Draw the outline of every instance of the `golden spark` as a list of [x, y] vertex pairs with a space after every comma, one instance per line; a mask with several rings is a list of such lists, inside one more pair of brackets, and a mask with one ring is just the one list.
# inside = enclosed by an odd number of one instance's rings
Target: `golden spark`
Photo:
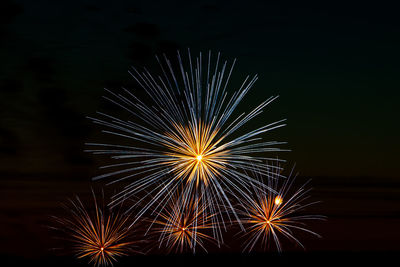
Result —
[[279, 195], [275, 197], [275, 202], [274, 200], [275, 205], [280, 206], [278, 205], [282, 204], [282, 200], [283, 201], [281, 197]]

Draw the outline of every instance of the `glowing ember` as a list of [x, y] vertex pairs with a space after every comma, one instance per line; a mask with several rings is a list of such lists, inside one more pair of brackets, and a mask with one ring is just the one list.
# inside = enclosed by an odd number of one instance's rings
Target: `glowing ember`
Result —
[[276, 205], [278, 205], [282, 204], [282, 200], [283, 201], [281, 197], [280, 196], [276, 196], [275, 199], [275, 201], [274, 201]]

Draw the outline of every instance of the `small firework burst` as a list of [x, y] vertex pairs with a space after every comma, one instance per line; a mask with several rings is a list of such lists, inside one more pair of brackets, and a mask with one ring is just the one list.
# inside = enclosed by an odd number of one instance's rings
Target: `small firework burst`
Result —
[[310, 189], [306, 189], [304, 184], [297, 189], [293, 189], [292, 186], [296, 176], [292, 176], [292, 171], [287, 178], [279, 178], [282, 168], [275, 168], [275, 171], [266, 177], [268, 186], [271, 190], [266, 190], [257, 186], [253, 186], [253, 198], [245, 199], [239, 206], [239, 212], [242, 223], [246, 230], [247, 241], [244, 246], [243, 251], [249, 251], [253, 250], [256, 244], [261, 243], [264, 249], [268, 248], [273, 240], [278, 251], [282, 249], [279, 237], [283, 236], [304, 248], [303, 244], [293, 235], [295, 230], [306, 232], [318, 237], [321, 237], [314, 232], [306, 228], [305, 220], [323, 219], [323, 216], [313, 215], [301, 215], [298, 213], [307, 207], [316, 203], [316, 202], [305, 203]]
[[60, 229], [68, 235], [68, 239], [72, 244], [72, 250], [78, 258], [88, 258], [89, 262], [97, 266], [103, 266], [112, 265], [118, 257], [126, 255], [130, 252], [134, 252], [133, 247], [134, 242], [128, 241], [131, 236], [129, 228], [130, 215], [122, 215], [119, 211], [115, 213], [108, 209], [99, 207], [93, 191], [94, 211], [91, 213], [84, 205], [78, 196], [73, 200], [70, 201], [70, 205], [65, 205], [66, 210], [72, 215], [68, 218], [55, 218], [57, 222], [61, 225]]
[[168, 253], [174, 250], [181, 253], [185, 251], [190, 250], [195, 253], [197, 245], [206, 251], [204, 244], [204, 241], [208, 241], [213, 243], [217, 243], [215, 239], [205, 232], [212, 232], [217, 230], [212, 219], [216, 214], [209, 215], [205, 213], [207, 205], [201, 197], [191, 197], [189, 199], [175, 195], [170, 203], [165, 207], [163, 211], [159, 212], [154, 220], [152, 220], [152, 226], [148, 229], [159, 235], [159, 247], [164, 246], [168, 248]]

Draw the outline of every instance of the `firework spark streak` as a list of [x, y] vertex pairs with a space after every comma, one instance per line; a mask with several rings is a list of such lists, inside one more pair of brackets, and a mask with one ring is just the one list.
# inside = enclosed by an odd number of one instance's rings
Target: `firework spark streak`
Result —
[[[130, 73], [139, 85], [148, 95], [151, 103], [147, 104], [134, 95], [132, 91], [123, 88], [121, 94], [107, 90], [106, 99], [128, 113], [134, 120], [126, 120], [99, 112], [100, 118], [91, 118], [93, 122], [106, 128], [105, 133], [124, 138], [127, 143], [111, 144], [87, 143], [94, 148], [85, 150], [97, 154], [106, 154], [119, 162], [101, 167], [110, 171], [93, 178], [96, 180], [112, 176], [112, 183], [132, 178], [130, 183], [114, 197], [111, 205], [117, 204], [125, 198], [144, 192], [151, 198], [137, 214], [136, 221], [151, 207], [155, 205], [161, 209], [167, 204], [170, 194], [184, 184], [184, 195], [203, 195], [210, 204], [205, 213], [214, 214], [219, 205], [237, 217], [231, 202], [231, 198], [239, 200], [247, 195], [251, 184], [257, 184], [256, 180], [247, 175], [245, 171], [252, 171], [266, 175], [271, 170], [261, 163], [267, 159], [263, 153], [280, 150], [276, 146], [284, 143], [275, 141], [263, 141], [261, 137], [267, 132], [283, 126], [283, 120], [274, 122], [246, 132], [243, 131], [243, 126], [263, 112], [264, 108], [277, 98], [273, 96], [262, 102], [247, 114], [234, 115], [234, 111], [256, 81], [257, 75], [251, 78], [247, 76], [238, 90], [229, 96], [227, 92], [228, 85], [236, 59], [229, 68], [227, 61], [223, 62], [219, 53], [214, 60], [210, 51], [204, 65], [202, 53], [194, 60], [188, 50], [188, 62], [184, 63], [178, 51], [176, 67], [164, 54], [163, 61], [156, 57], [161, 69], [161, 75], [153, 75], [147, 70], [140, 71], [134, 68]], [[221, 217], [215, 216], [214, 221], [222, 221]], [[266, 186], [259, 183], [260, 188]], [[144, 201], [145, 196], [137, 204]]]
[[301, 242], [294, 236], [293, 231], [302, 231], [320, 237], [318, 234], [307, 229], [304, 221], [320, 219], [324, 219], [324, 216], [312, 215], [299, 215], [300, 212], [307, 207], [318, 202], [305, 203], [310, 189], [305, 189], [306, 184], [295, 190], [291, 189], [296, 176], [292, 177], [292, 173], [283, 181], [279, 177], [280, 169], [276, 168], [274, 173], [270, 174], [266, 177], [268, 186], [272, 190], [267, 191], [257, 186], [252, 187], [254, 193], [252, 198], [248, 198], [241, 202], [238, 213], [241, 217], [241, 221], [246, 230], [247, 241], [242, 251], [251, 251], [259, 243], [266, 249], [271, 243], [272, 238], [278, 251], [281, 251], [281, 243], [278, 236], [283, 236], [304, 248]]
[[69, 239], [73, 244], [73, 249], [78, 258], [89, 258], [89, 263], [92, 263], [96, 266], [101, 266], [112, 265], [116, 258], [121, 256], [128, 255], [129, 252], [133, 252], [132, 246], [133, 242], [127, 240], [129, 237], [129, 216], [124, 216], [119, 213], [108, 212], [100, 208], [93, 193], [95, 208], [94, 214], [90, 214], [78, 197], [73, 202], [71, 199], [71, 207], [66, 206], [66, 208], [71, 214], [71, 218], [55, 218], [58, 223], [62, 226], [62, 230], [69, 235]]
[[208, 205], [200, 198], [196, 198], [192, 197], [187, 199], [181, 195], [175, 194], [175, 195], [165, 208], [157, 215], [155, 220], [152, 221], [152, 226], [148, 229], [155, 233], [160, 234], [159, 241], [160, 248], [164, 244], [170, 253], [174, 248], [176, 252], [183, 252], [188, 249], [195, 253], [197, 245], [206, 251], [204, 244], [204, 241], [209, 241], [213, 243], [217, 243], [215, 239], [205, 233], [205, 231], [216, 231], [216, 225], [211, 221], [215, 214], [210, 215], [205, 213]]

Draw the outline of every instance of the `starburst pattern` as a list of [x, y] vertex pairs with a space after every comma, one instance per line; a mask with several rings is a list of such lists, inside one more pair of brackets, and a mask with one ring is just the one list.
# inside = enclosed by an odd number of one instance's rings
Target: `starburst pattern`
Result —
[[[251, 184], [258, 183], [244, 171], [256, 172], [266, 175], [271, 170], [261, 163], [266, 159], [264, 152], [279, 151], [278, 146], [283, 142], [262, 140], [262, 135], [271, 130], [284, 126], [283, 120], [270, 123], [249, 131], [242, 128], [263, 112], [264, 108], [277, 98], [273, 96], [262, 102], [248, 113], [234, 115], [236, 108], [257, 80], [257, 75], [251, 78], [247, 76], [237, 91], [229, 96], [227, 89], [235, 62], [229, 68], [227, 61], [222, 63], [219, 52], [215, 62], [210, 51], [204, 65], [202, 53], [194, 61], [188, 52], [188, 62], [184, 63], [178, 51], [177, 64], [173, 64], [165, 55], [163, 61], [157, 57], [161, 70], [161, 75], [154, 75], [145, 69], [141, 72], [135, 69], [130, 73], [144, 92], [149, 96], [149, 103], [140, 99], [130, 90], [124, 89], [122, 93], [117, 93], [107, 90], [108, 94], [105, 98], [125, 111], [131, 116], [132, 120], [123, 119], [103, 113], [99, 113], [101, 118], [91, 118], [93, 122], [107, 128], [104, 132], [125, 139], [126, 143], [113, 144], [95, 143], [86, 144], [95, 148], [86, 150], [98, 154], [105, 154], [120, 162], [101, 167], [111, 170], [93, 179], [113, 177], [112, 183], [128, 179], [132, 180], [124, 189], [115, 196], [111, 205], [115, 205], [127, 197], [145, 192], [150, 199], [137, 214], [137, 220], [153, 205], [163, 210], [171, 193], [184, 186], [185, 195], [202, 194], [209, 204], [204, 212], [212, 214], [220, 205], [236, 215], [230, 199], [239, 200], [246, 195]], [[265, 188], [261, 182], [258, 186]], [[218, 216], [211, 219], [218, 220]]]
[[159, 246], [166, 246], [170, 253], [173, 249], [177, 252], [182, 252], [190, 250], [195, 254], [196, 246], [199, 246], [206, 251], [204, 244], [205, 241], [216, 243], [218, 242], [205, 232], [208, 232], [216, 231], [216, 225], [212, 222], [212, 218], [217, 214], [208, 215], [205, 213], [207, 205], [201, 198], [190, 197], [189, 200], [176, 194], [171, 200], [164, 210], [158, 213], [156, 217], [152, 222], [152, 226], [149, 230], [159, 235]]
[[[296, 176], [292, 177], [292, 172], [283, 182], [279, 178], [279, 174], [282, 169], [276, 167], [275, 171], [266, 177], [270, 190], [266, 191], [257, 186], [253, 186], [253, 197], [245, 199], [240, 205], [239, 212], [242, 223], [246, 230], [247, 241], [244, 247], [243, 251], [249, 251], [253, 250], [256, 244], [261, 244], [265, 250], [271, 243], [275, 244], [278, 251], [281, 251], [281, 246], [280, 237], [284, 237], [294, 242], [304, 248], [303, 244], [294, 236], [294, 231], [302, 231], [320, 237], [318, 234], [306, 228], [305, 221], [309, 220], [324, 219], [324, 216], [312, 215], [303, 215], [299, 214], [307, 207], [317, 202], [304, 203], [308, 198], [309, 189], [305, 189], [306, 184], [293, 191], [292, 186]], [[257, 178], [262, 179], [262, 177]]]
[[94, 204], [94, 213], [89, 212], [78, 197], [74, 200], [70, 200], [70, 205], [65, 206], [71, 215], [69, 218], [56, 218], [56, 221], [62, 225], [62, 230], [69, 236], [68, 239], [73, 245], [72, 249], [78, 258], [89, 258], [89, 263], [93, 263], [96, 266], [102, 266], [111, 265], [116, 261], [118, 257], [126, 255], [134, 251], [132, 247], [134, 241], [129, 241], [130, 231], [128, 227], [130, 216], [112, 212], [98, 206], [94, 193], [93, 192]]

